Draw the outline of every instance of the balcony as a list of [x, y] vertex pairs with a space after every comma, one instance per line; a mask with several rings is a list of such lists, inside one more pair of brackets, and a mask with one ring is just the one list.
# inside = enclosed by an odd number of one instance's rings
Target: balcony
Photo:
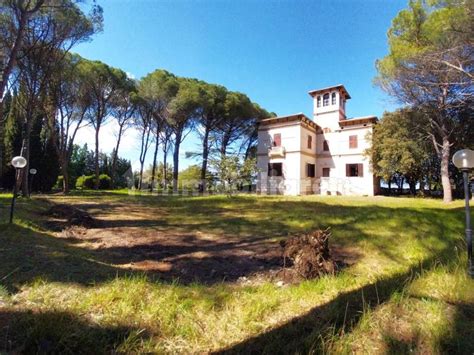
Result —
[[271, 158], [284, 158], [285, 156], [285, 148], [281, 146], [274, 146], [269, 149], [268, 156]]

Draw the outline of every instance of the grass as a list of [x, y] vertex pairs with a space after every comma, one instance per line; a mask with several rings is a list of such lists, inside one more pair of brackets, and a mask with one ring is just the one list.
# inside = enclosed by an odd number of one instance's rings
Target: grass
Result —
[[[171, 353], [210, 352], [247, 353], [252, 351], [271, 353], [305, 352], [324, 353], [474, 353], [474, 281], [465, 275], [466, 258], [463, 237], [463, 210], [461, 200], [448, 205], [436, 200], [400, 198], [290, 197], [268, 197], [248, 196], [171, 197], [143, 195], [130, 196], [125, 193], [94, 193], [82, 192], [67, 197], [53, 196], [18, 201], [15, 224], [6, 224], [9, 196], [0, 194], [0, 351], [27, 352], [140, 352]], [[250, 238], [275, 243], [291, 234], [318, 228], [332, 227], [333, 243], [350, 252], [355, 263], [336, 275], [283, 287], [269, 282], [247, 285], [233, 282], [197, 283], [167, 282], [153, 275], [122, 269], [86, 245], [54, 237], [54, 233], [43, 226], [39, 212], [47, 208], [49, 201], [86, 205], [90, 212], [113, 221], [119, 228], [138, 228], [172, 234], [178, 231], [190, 234], [223, 235], [235, 242]]]

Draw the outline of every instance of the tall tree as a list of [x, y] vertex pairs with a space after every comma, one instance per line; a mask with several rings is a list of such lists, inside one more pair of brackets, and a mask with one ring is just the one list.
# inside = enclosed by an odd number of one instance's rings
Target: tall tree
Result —
[[164, 70], [157, 70], [145, 76], [140, 82], [139, 87], [139, 95], [146, 105], [150, 112], [152, 120], [152, 131], [154, 136], [155, 146], [153, 157], [153, 163], [150, 187], [151, 191], [155, 183], [155, 176], [157, 161], [158, 149], [161, 142], [164, 154], [164, 164], [166, 167], [166, 159], [170, 138], [172, 133], [172, 129], [169, 124], [170, 103], [177, 95], [179, 88], [179, 82], [177, 77]]
[[444, 202], [452, 201], [452, 194], [449, 176], [449, 166], [453, 138], [458, 128], [456, 111], [463, 108], [474, 95], [474, 38], [473, 34], [474, 0], [455, 0], [449, 1], [433, 0], [428, 3], [421, 0], [414, 0], [409, 2], [409, 8], [400, 12], [394, 20], [388, 34], [389, 54], [377, 62], [378, 76], [375, 80], [382, 88], [405, 104], [419, 109], [423, 109], [429, 119], [428, 124], [423, 127], [424, 132], [428, 135], [440, 159], [440, 169], [443, 188]]
[[209, 84], [201, 82], [199, 85], [199, 104], [202, 108], [199, 112], [198, 129], [198, 133], [201, 137], [202, 141], [202, 160], [200, 176], [201, 178], [200, 188], [203, 192], [206, 188], [206, 179], [208, 167], [210, 150], [211, 146], [210, 141], [210, 134], [215, 131], [221, 122], [225, 117], [225, 102], [228, 92], [226, 88], [222, 86]]
[[59, 70], [53, 75], [50, 86], [50, 95], [52, 102], [53, 109], [45, 111], [50, 114], [48, 121], [50, 126], [50, 130], [55, 137], [52, 141], [57, 153], [63, 179], [63, 193], [68, 194], [71, 184], [69, 176], [69, 164], [73, 150], [75, 138], [80, 127], [86, 124], [85, 120], [85, 116], [91, 104], [90, 96], [79, 72], [78, 65], [82, 59], [76, 55], [67, 55], [63, 61]]
[[82, 80], [89, 95], [90, 105], [87, 116], [95, 131], [95, 189], [99, 189], [99, 177], [100, 173], [99, 166], [99, 136], [101, 127], [105, 124], [109, 116], [113, 102], [117, 94], [127, 86], [129, 81], [125, 72], [119, 69], [111, 67], [99, 61], [87, 61], [83, 60], [79, 65], [82, 76]]
[[169, 114], [167, 120], [167, 122], [174, 136], [173, 163], [173, 191], [178, 191], [179, 164], [179, 155], [181, 143], [182, 143], [190, 131], [189, 128], [191, 128], [198, 116], [198, 112], [199, 102], [197, 81], [193, 79], [180, 78], [179, 81], [179, 89], [176, 95], [170, 103]]
[[[60, 64], [71, 47], [77, 43], [88, 39], [97, 29], [96, 24], [102, 23], [94, 15], [88, 16], [83, 13], [81, 9], [75, 2], [67, 0], [44, 0], [42, 8], [27, 20], [27, 27], [22, 35], [21, 48], [18, 49], [15, 61], [17, 74], [17, 85], [22, 85], [25, 95], [21, 96], [20, 104], [24, 112], [25, 123], [22, 151], [28, 163], [24, 170], [29, 170], [30, 138], [31, 130], [34, 123], [34, 119], [49, 109], [48, 95], [50, 80], [54, 72], [59, 69]], [[29, 196], [29, 183], [27, 174], [23, 174], [22, 191], [24, 195]], [[9, 1], [13, 3], [26, 3], [23, 1]]]
[[150, 146], [150, 137], [152, 130], [153, 121], [152, 114], [152, 110], [145, 100], [141, 97], [137, 97], [137, 114], [134, 120], [134, 124], [136, 128], [140, 134], [140, 156], [139, 154], [140, 169], [138, 183], [138, 189], [141, 190], [142, 188], [143, 181], [144, 165], [147, 153]]
[[136, 104], [136, 87], [135, 82], [128, 77], [122, 88], [118, 90], [112, 103], [112, 114], [118, 126], [118, 130], [116, 134], [117, 139], [115, 147], [113, 151], [112, 157], [111, 170], [110, 174], [112, 187], [115, 187], [118, 158], [118, 154], [122, 137], [127, 129], [132, 126], [132, 119], [137, 109]]

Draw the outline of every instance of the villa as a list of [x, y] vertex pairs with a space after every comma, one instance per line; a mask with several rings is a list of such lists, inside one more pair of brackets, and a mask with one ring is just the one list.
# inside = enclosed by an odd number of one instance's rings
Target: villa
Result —
[[373, 175], [369, 160], [363, 153], [370, 145], [369, 137], [378, 118], [374, 116], [346, 118], [346, 101], [351, 98], [343, 84], [331, 87], [310, 91], [309, 95], [314, 99], [313, 119], [308, 118], [302, 113], [265, 119], [259, 122], [258, 135], [257, 165], [259, 172], [257, 191], [264, 194], [302, 195], [309, 194], [336, 195], [366, 195], [373, 196], [379, 192], [379, 180]]

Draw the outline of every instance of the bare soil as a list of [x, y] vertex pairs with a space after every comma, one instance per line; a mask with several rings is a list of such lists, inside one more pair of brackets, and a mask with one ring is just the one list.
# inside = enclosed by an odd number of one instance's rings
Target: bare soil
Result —
[[[54, 204], [44, 215], [46, 227], [56, 232], [56, 236], [65, 239], [78, 246], [92, 251], [95, 259], [126, 270], [152, 273], [165, 280], [178, 280], [183, 283], [197, 282], [207, 284], [219, 282], [230, 282], [257, 283], [268, 280], [287, 283], [297, 282], [302, 279], [300, 273], [294, 270], [294, 263], [288, 263], [284, 269], [284, 245], [261, 237], [244, 237], [222, 234], [183, 231], [166, 225], [160, 227], [159, 216], [166, 212], [150, 206], [122, 205], [118, 203], [107, 205], [88, 203], [75, 206], [64, 204]], [[331, 251], [337, 260], [339, 256], [344, 257], [344, 253], [339, 253], [337, 247]], [[154, 215], [156, 219], [151, 223], [149, 217]], [[334, 262], [327, 260], [327, 265]], [[319, 273], [310, 276], [317, 277]], [[338, 263], [343, 264], [341, 258]]]

